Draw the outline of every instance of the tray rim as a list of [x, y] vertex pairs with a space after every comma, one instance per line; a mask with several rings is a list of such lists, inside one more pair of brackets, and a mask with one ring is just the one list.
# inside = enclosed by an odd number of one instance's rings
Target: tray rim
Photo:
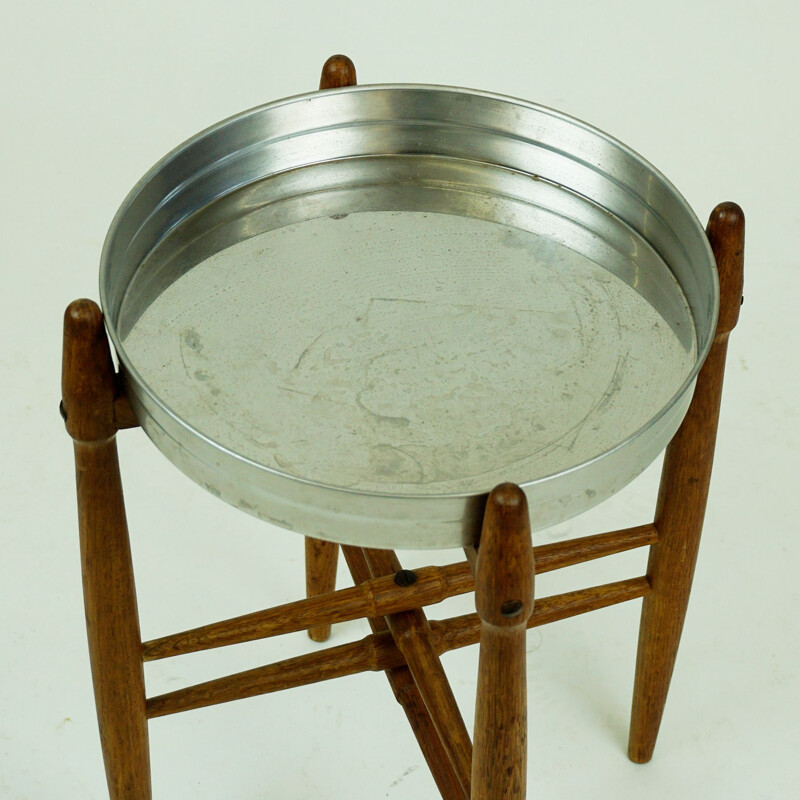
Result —
[[[205, 128], [177, 145], [154, 164], [132, 187], [112, 219], [101, 253], [99, 280], [101, 306], [105, 312], [109, 306], [106, 288], [108, 273], [113, 269], [109, 253], [112, 240], [121, 220], [142, 190], [164, 167], [194, 144], [234, 123], [260, 113], [323, 96], [366, 93], [378, 91], [416, 91], [452, 93], [483, 98], [536, 111], [575, 126], [608, 142], [655, 176], [672, 194], [689, 220], [701, 230], [711, 270], [712, 292], [712, 316], [709, 331], [715, 331], [719, 312], [719, 280], [715, 260], [701, 222], [685, 198], [668, 178], [635, 150], [599, 128], [558, 110], [510, 95], [450, 85], [418, 83], [376, 83], [301, 93], [265, 103], [227, 117]], [[165, 403], [151, 388], [131, 362], [115, 328], [106, 321], [106, 327], [115, 349], [122, 370], [173, 423], [215, 450], [251, 469], [266, 472], [278, 478], [339, 493], [401, 501], [405, 499], [417, 501], [476, 498], [489, 492], [492, 487], [487, 487], [485, 492], [399, 493], [344, 487], [317, 481], [273, 468], [238, 453], [199, 431]], [[611, 447], [570, 467], [519, 484], [523, 489], [548, 482], [583, 469], [624, 448], [671, 413], [693, 387], [713, 342], [713, 332], [698, 349], [694, 364], [688, 376], [665, 404], [641, 426]], [[597, 201], [564, 187], [588, 202], [597, 205]]]

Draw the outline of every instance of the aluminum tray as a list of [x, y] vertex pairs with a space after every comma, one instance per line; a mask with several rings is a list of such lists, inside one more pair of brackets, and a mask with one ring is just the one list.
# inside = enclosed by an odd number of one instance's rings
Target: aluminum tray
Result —
[[186, 474], [233, 505], [286, 528], [325, 539], [377, 547], [450, 548], [473, 541], [488, 490], [504, 480], [521, 484], [528, 495], [534, 529], [557, 523], [603, 500], [629, 482], [658, 455], [681, 423], [716, 324], [718, 288], [714, 261], [701, 224], [673, 186], [641, 157], [605, 134], [557, 112], [516, 99], [463, 89], [413, 85], [378, 85], [317, 92], [272, 103], [219, 123], [179, 147], [153, 168], [126, 198], [109, 231], [101, 263], [101, 299], [134, 410], [149, 438]]

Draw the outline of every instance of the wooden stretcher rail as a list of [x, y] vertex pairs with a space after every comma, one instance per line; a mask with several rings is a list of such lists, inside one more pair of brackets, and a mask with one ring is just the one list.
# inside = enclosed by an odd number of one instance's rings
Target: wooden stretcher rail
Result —
[[[147, 717], [152, 718], [273, 692], [364, 672], [394, 669], [406, 663], [389, 632], [385, 631], [365, 637], [360, 641], [329, 648], [319, 652], [300, 656], [157, 696], [147, 700]], [[645, 576], [538, 599], [528, 623], [530, 628], [645, 596], [651, 588]], [[443, 620], [430, 622], [432, 643], [436, 652], [440, 654], [476, 643], [480, 640], [480, 619], [476, 613]]]
[[[417, 580], [410, 586], [398, 586], [393, 576], [378, 577], [359, 585], [249, 614], [145, 642], [142, 647], [143, 661], [150, 661], [240, 643], [364, 617], [379, 617], [438, 603], [450, 597], [474, 591], [474, 580], [468, 563], [464, 561], [442, 567], [425, 567], [414, 571]], [[658, 537], [654, 525], [649, 524], [641, 526], [534, 547], [537, 574], [558, 569], [655, 543]]]

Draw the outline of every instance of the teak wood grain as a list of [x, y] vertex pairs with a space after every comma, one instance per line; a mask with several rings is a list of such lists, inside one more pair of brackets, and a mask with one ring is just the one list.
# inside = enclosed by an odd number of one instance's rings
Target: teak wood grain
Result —
[[[305, 537], [306, 588], [306, 594], [307, 598], [327, 597], [335, 588], [339, 550], [339, 546], [335, 543], [321, 540], [311, 537]], [[324, 642], [331, 636], [331, 623], [322, 623], [308, 627], [308, 635], [313, 641]]]
[[[305, 544], [306, 576], [306, 596], [310, 598], [319, 595], [324, 595], [335, 590], [339, 547], [336, 543], [308, 537]], [[345, 55], [332, 55], [323, 65], [319, 86], [320, 90], [332, 89], [356, 84], [356, 73], [354, 63]], [[321, 624], [308, 628], [308, 636], [316, 642], [325, 642], [331, 635], [331, 624]]]
[[[649, 582], [646, 577], [639, 577], [537, 599], [532, 613], [526, 625], [529, 629], [627, 601], [640, 598], [648, 594], [650, 590]], [[434, 643], [438, 653], [442, 653], [474, 644], [481, 641], [482, 624], [479, 615], [475, 613], [443, 620], [434, 620], [430, 622]]]
[[[414, 609], [385, 616], [386, 622], [398, 648], [403, 656], [460, 783], [466, 796], [470, 797], [470, 778], [472, 758], [472, 743], [461, 713], [442, 665], [431, 639], [430, 626], [422, 609]], [[394, 551], [363, 548], [363, 553], [373, 578], [388, 574], [397, 574], [403, 569]]]
[[526, 792], [527, 734], [526, 629], [534, 607], [534, 566], [528, 506], [524, 492], [516, 485], [507, 483], [496, 486], [489, 495], [480, 537], [475, 568], [475, 603], [481, 622], [480, 651], [474, 733], [475, 740], [472, 774], [472, 800], [524, 800]]
[[[145, 642], [143, 646], [143, 660], [148, 661], [270, 637], [364, 617], [376, 618], [389, 614], [438, 603], [450, 597], [470, 592], [476, 587], [467, 562], [459, 562], [451, 565], [426, 567], [415, 570], [416, 582], [409, 586], [399, 586], [391, 575], [371, 578], [348, 588], [229, 619]], [[539, 573], [571, 566], [579, 563], [651, 544], [657, 539], [653, 525], [643, 526], [537, 546], [533, 551]]]
[[653, 589], [643, 603], [636, 669], [629, 743], [629, 758], [642, 764], [652, 757], [661, 721], [685, 619], [707, 503], [719, 417], [728, 337], [737, 321], [742, 298], [745, 215], [737, 205], [726, 202], [716, 207], [710, 216], [707, 232], [718, 267], [721, 291], [719, 320], [713, 345], [699, 374], [689, 410], [679, 430], [666, 450], [654, 522], [659, 539], [651, 548], [647, 571]]
[[90, 300], [77, 300], [70, 305], [65, 313], [62, 385], [62, 404], [68, 432], [74, 438], [81, 557], [88, 642], [100, 736], [110, 797], [114, 800], [149, 800], [151, 792], [147, 719], [136, 594], [115, 438], [116, 428], [114, 402], [118, 387], [100, 309]]
[[356, 85], [357, 81], [356, 70], [354, 64], [350, 58], [345, 55], [337, 54], [328, 58], [324, 64], [322, 69], [319, 86], [319, 90], [324, 90], [349, 86]]
[[[148, 699], [148, 717], [156, 717], [293, 688], [368, 671], [385, 671], [404, 666], [406, 660], [385, 627], [357, 642], [348, 643], [181, 689]], [[526, 627], [532, 628], [645, 596], [649, 591], [649, 583], [645, 577], [640, 577], [538, 599]], [[430, 621], [430, 640], [437, 655], [479, 643], [481, 636], [481, 619], [474, 613], [446, 619]]]
[[[450, 761], [447, 750], [441, 740], [408, 666], [404, 662], [402, 665], [389, 667], [385, 672], [396, 699], [405, 711], [406, 716], [443, 800], [469, 800]], [[355, 583], [359, 586], [375, 582], [362, 549], [357, 547], [343, 546], [343, 554]], [[383, 617], [374, 612], [367, 619], [374, 634], [389, 634], [389, 628]]]

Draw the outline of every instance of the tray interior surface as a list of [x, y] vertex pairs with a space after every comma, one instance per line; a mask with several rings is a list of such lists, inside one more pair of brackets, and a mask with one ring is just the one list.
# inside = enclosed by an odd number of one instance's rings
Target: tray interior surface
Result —
[[[187, 220], [151, 252], [139, 271], [145, 288], [133, 281], [122, 309], [120, 327], [128, 359], [157, 397], [192, 428], [222, 447], [271, 470], [309, 482], [387, 495], [434, 495], [483, 492], [502, 480], [524, 483], [572, 468], [608, 451], [641, 428], [668, 403], [696, 364], [697, 345], [691, 312], [674, 276], [643, 238], [607, 214], [600, 233], [535, 205], [432, 185], [400, 188], [394, 181], [373, 189], [302, 196], [266, 210], [238, 192]], [[589, 202], [571, 195], [567, 201], [588, 206]]]

